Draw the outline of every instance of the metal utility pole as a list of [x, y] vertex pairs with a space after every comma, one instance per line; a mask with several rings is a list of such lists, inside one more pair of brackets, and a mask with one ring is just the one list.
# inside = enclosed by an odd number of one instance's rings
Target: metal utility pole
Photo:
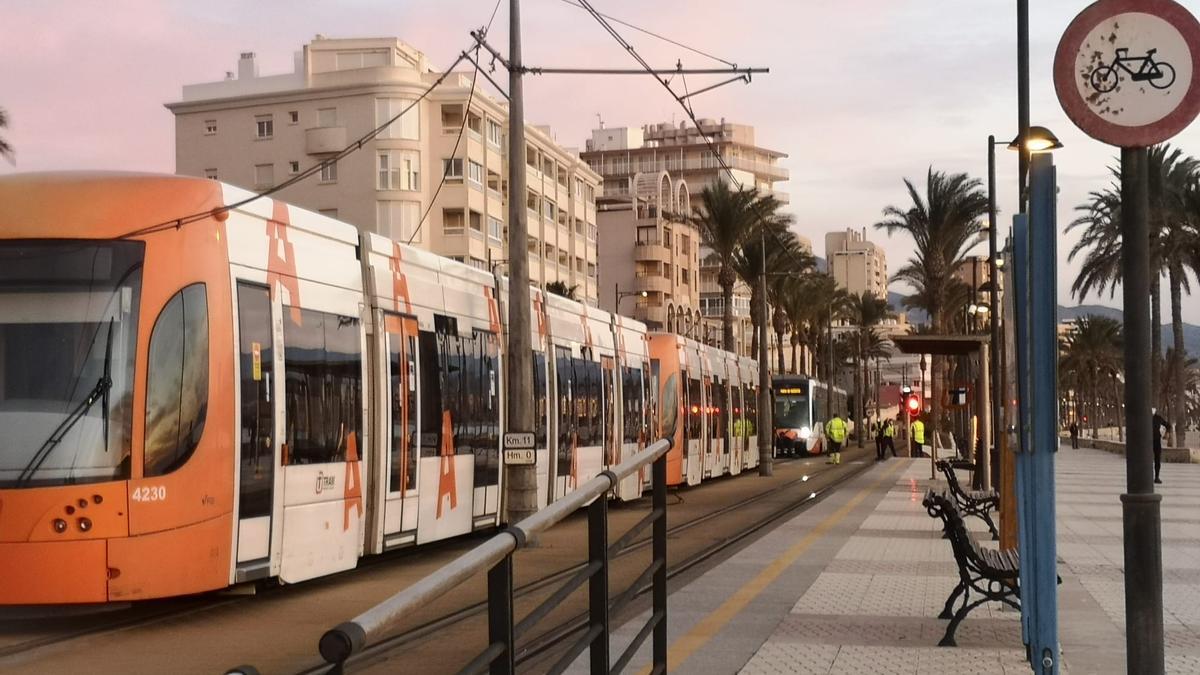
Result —
[[[508, 247], [509, 275], [508, 314], [509, 324], [506, 359], [506, 418], [508, 431], [534, 432], [534, 404], [530, 296], [527, 244], [525, 145], [519, 0], [510, 0], [510, 29], [508, 181], [508, 218], [509, 230]], [[536, 464], [505, 465], [507, 523], [515, 523], [537, 512]]]
[[760, 259], [761, 271], [759, 283], [759, 350], [758, 432], [759, 468], [759, 475], [765, 477], [773, 476], [773, 456], [772, 449], [774, 433], [772, 426], [772, 416], [770, 390], [769, 359], [768, 355], [766, 322], [768, 314], [766, 310], [767, 296], [765, 250], [765, 234], [760, 230]]
[[1028, 0], [1017, 0], [1017, 50], [1018, 72], [1018, 151], [1019, 159], [1018, 184], [1019, 212], [1025, 214], [1028, 202], [1027, 186], [1029, 163], [1028, 139], [1030, 123], [1029, 62], [1029, 9]]
[[[1000, 305], [999, 300], [998, 230], [996, 203], [996, 184], [995, 153], [996, 141], [994, 135], [988, 135], [988, 164], [989, 276], [991, 284], [991, 290], [989, 298], [990, 333], [989, 368], [991, 390], [990, 413], [991, 448], [985, 443], [984, 452], [989, 454], [989, 467], [994, 454], [998, 462], [1003, 429], [1004, 407], [1002, 388]], [[987, 475], [986, 479], [991, 482], [991, 476]]]
[[1147, 149], [1143, 148], [1122, 148], [1121, 163], [1122, 180], [1121, 193], [1122, 264], [1123, 268], [1125, 400], [1127, 407], [1126, 459], [1127, 463], [1127, 493], [1122, 495], [1125, 584], [1127, 670], [1132, 673], [1163, 673], [1165, 668], [1164, 653], [1162, 565], [1160, 506], [1162, 496], [1154, 492], [1152, 465], [1152, 396], [1149, 364], [1151, 359], [1151, 329], [1146, 300], [1150, 293]]

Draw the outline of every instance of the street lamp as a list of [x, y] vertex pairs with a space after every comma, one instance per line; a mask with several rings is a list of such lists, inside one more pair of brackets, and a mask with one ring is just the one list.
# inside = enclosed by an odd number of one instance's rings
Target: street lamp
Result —
[[614, 309], [614, 313], [619, 313], [619, 305], [622, 298], [629, 297], [639, 297], [644, 298], [648, 297], [648, 291], [636, 291], [622, 292], [619, 288], [619, 284], [614, 284], [614, 294], [615, 298]]
[[[1000, 292], [999, 273], [1004, 264], [999, 255], [997, 225], [995, 147], [1003, 142], [997, 142], [994, 135], [989, 135], [987, 148], [988, 156], [988, 219], [989, 273], [992, 287], [989, 300], [991, 318], [990, 329], [991, 352], [989, 368], [991, 372], [991, 444], [985, 444], [984, 460], [981, 464], [985, 474], [990, 480], [991, 450], [987, 445], [999, 448], [1001, 436], [1005, 427], [1005, 402], [1002, 385], [1006, 354], [1002, 344], [1003, 336], [999, 300]], [[1064, 146], [1048, 128], [1041, 126], [1029, 126], [1025, 135], [1025, 151], [1029, 153], [1051, 151]], [[1010, 150], [1021, 150], [1021, 133], [1006, 145]], [[1019, 204], [1024, 204], [1024, 195], [1020, 195]], [[1026, 156], [1024, 152], [1020, 155], [1023, 161]], [[1024, 186], [1023, 174], [1020, 183]]]

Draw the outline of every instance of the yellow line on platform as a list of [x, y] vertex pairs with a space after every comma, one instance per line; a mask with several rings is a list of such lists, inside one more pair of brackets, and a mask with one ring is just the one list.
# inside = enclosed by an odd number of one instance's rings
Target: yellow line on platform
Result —
[[[893, 476], [904, 463], [897, 462], [893, 467], [886, 469], [880, 477], [861, 490], [843, 506], [812, 528], [809, 532], [735, 592], [721, 605], [706, 616], [669, 647], [667, 662], [669, 671], [675, 671], [689, 658], [715, 636], [737, 615], [800, 557], [810, 546], [842, 520], [880, 485]], [[648, 667], [640, 671], [644, 674], [651, 672]]]

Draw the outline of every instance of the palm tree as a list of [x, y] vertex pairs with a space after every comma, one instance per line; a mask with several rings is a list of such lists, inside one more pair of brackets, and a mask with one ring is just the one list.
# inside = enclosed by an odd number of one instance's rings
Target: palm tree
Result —
[[[1170, 400], [1176, 406], [1183, 404], [1177, 378], [1172, 377], [1172, 396], [1159, 398], [1162, 380], [1162, 316], [1159, 278], [1166, 273], [1171, 289], [1171, 307], [1173, 338], [1182, 339], [1182, 293], [1188, 286], [1184, 267], [1193, 266], [1195, 245], [1188, 246], [1187, 192], [1195, 185], [1199, 163], [1167, 143], [1151, 147], [1147, 154], [1149, 193], [1150, 265], [1153, 273], [1150, 296], [1152, 337], [1151, 379], [1156, 398]], [[1079, 253], [1086, 252], [1080, 272], [1072, 286], [1072, 293], [1081, 301], [1091, 290], [1101, 294], [1107, 289], [1111, 298], [1122, 278], [1121, 196], [1118, 185], [1112, 183], [1107, 189], [1090, 192], [1087, 202], [1075, 208], [1082, 214], [1066, 228], [1084, 227], [1083, 235], [1067, 258], [1072, 261]], [[1168, 364], [1171, 373], [1180, 372], [1176, 364]], [[1116, 179], [1120, 177], [1120, 169], [1109, 168]]]
[[1060, 342], [1060, 369], [1064, 382], [1076, 389], [1086, 404], [1095, 437], [1099, 427], [1100, 419], [1099, 411], [1103, 392], [1122, 370], [1122, 338], [1121, 323], [1114, 319], [1098, 315], [1088, 315], [1076, 319], [1070, 331]]
[[547, 283], [545, 287], [546, 291], [574, 301], [578, 301], [576, 294], [578, 288], [577, 284], [568, 286], [564, 281], [553, 281]]
[[[2, 137], [0, 137], [0, 157], [4, 157], [11, 164], [15, 165], [15, 149]], [[5, 129], [8, 127], [9, 119], [7, 112], [4, 108], [0, 108], [0, 129]]]
[[723, 344], [726, 351], [736, 351], [733, 314], [733, 289], [737, 282], [737, 275], [734, 269], [736, 259], [742, 252], [743, 244], [756, 237], [760, 224], [767, 223], [790, 222], [790, 217], [779, 212], [781, 204], [774, 196], [761, 194], [752, 189], [731, 189], [725, 181], [720, 181], [704, 188], [700, 195], [700, 203], [695, 213], [686, 219], [699, 230], [702, 241], [711, 251], [708, 262], [718, 265], [717, 281], [722, 290], [723, 306]]
[[[950, 174], [934, 171], [931, 166], [927, 173], [924, 197], [909, 179], [904, 180], [912, 205], [906, 208], [888, 206], [883, 211], [884, 219], [874, 225], [890, 234], [905, 232], [915, 241], [916, 253], [892, 278], [912, 285], [916, 292], [905, 300], [905, 306], [923, 308], [929, 315], [932, 329], [936, 334], [946, 331], [946, 312], [956, 280], [954, 274], [981, 231], [981, 217], [988, 212], [988, 200], [979, 180], [962, 173]], [[943, 359], [934, 355], [931, 385], [933, 424], [938, 424], [941, 412], [939, 379], [943, 368]]]
[[[810, 253], [800, 247], [794, 234], [789, 229], [793, 218], [788, 214], [775, 213], [771, 219], [761, 220], [744, 242], [731, 261], [731, 268], [739, 279], [751, 289], [751, 317], [754, 328], [751, 353], [756, 356], [758, 352], [758, 320], [763, 300], [760, 293], [760, 278], [765, 260], [767, 279], [775, 279], [789, 274], [799, 275], [811, 270], [815, 263]], [[768, 304], [773, 299], [767, 297]]]
[[847, 309], [848, 319], [857, 329], [852, 337], [854, 344], [855, 371], [854, 376], [855, 400], [856, 404], [853, 412], [856, 422], [858, 448], [863, 447], [864, 423], [865, 381], [868, 377], [869, 361], [866, 351], [870, 338], [874, 333], [873, 327], [895, 316], [886, 299], [867, 291], [857, 295], [850, 295]]

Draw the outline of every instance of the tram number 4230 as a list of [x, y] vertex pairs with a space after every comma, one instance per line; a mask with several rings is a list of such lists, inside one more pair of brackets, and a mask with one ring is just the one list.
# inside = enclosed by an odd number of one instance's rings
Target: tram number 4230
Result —
[[132, 501], [142, 502], [165, 501], [167, 496], [167, 491], [166, 486], [159, 485], [157, 486], [143, 486], [135, 488], [132, 492], [131, 497]]

